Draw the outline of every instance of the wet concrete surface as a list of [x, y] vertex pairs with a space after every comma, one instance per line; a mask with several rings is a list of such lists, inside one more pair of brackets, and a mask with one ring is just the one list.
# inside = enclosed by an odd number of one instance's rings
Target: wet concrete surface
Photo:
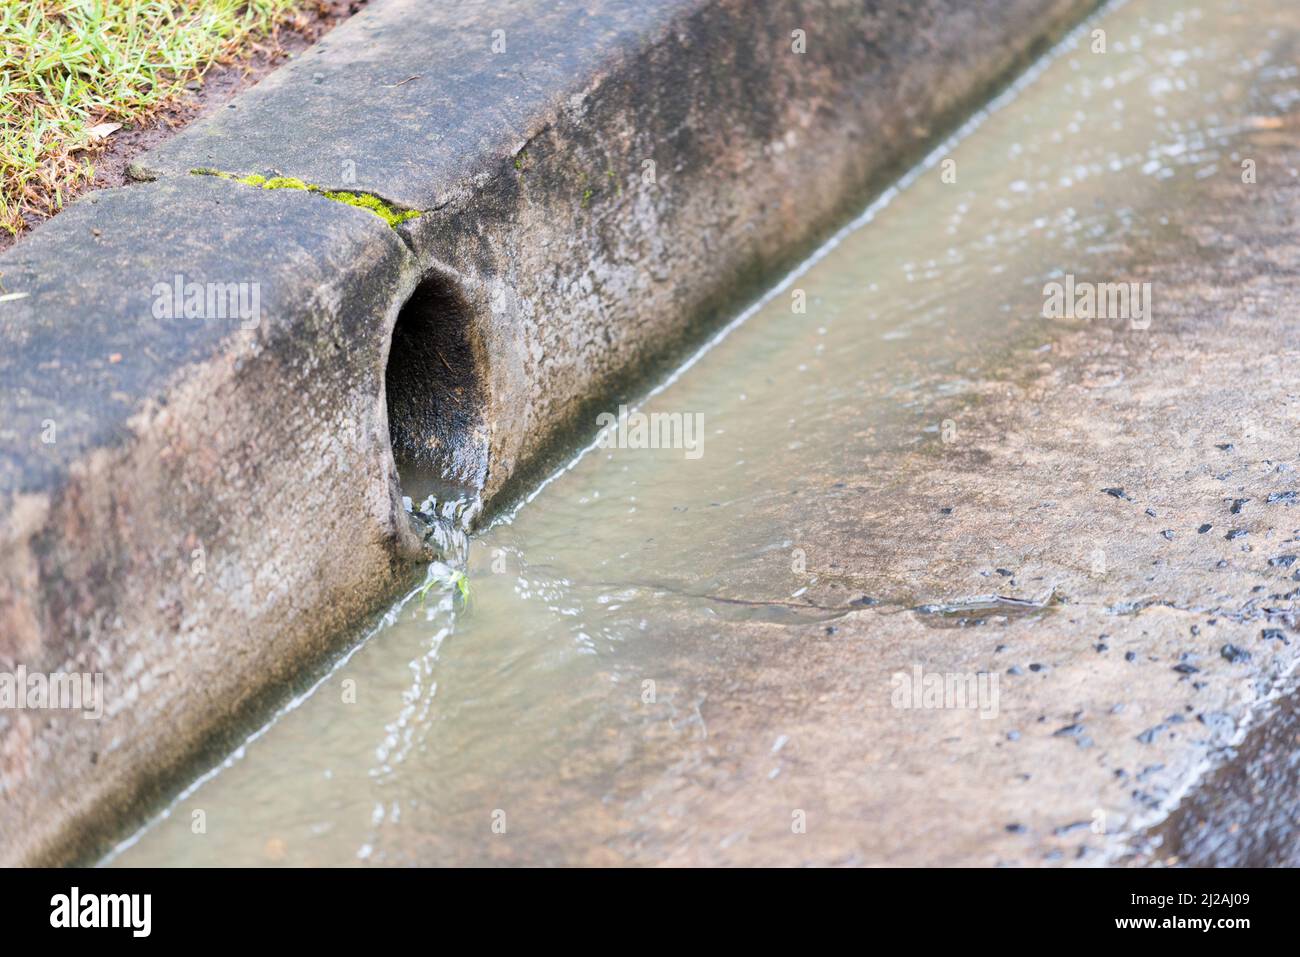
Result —
[[[8, 253], [1, 268], [7, 288], [24, 292], [0, 308], [0, 673], [101, 675], [103, 714], [88, 721], [76, 709], [23, 707], [0, 697], [0, 864], [65, 860], [102, 840], [106, 821], [140, 819], [170, 786], [176, 769], [260, 711], [332, 647], [330, 638], [357, 628], [419, 572], [415, 562], [429, 558], [403, 512], [384, 414], [384, 375], [389, 335], [403, 296], [416, 282], [405, 247], [379, 218], [348, 206], [255, 192], [237, 204], [218, 183], [194, 177], [145, 189], [102, 190], [73, 205]], [[179, 289], [196, 290], [199, 309], [188, 313]], [[236, 291], [210, 314], [215, 289]], [[232, 255], [253, 257], [256, 269], [233, 266]]]
[[[862, 6], [823, 0], [476, 0], [455, 4], [389, 0], [369, 6], [292, 62], [131, 164], [135, 184], [86, 195], [0, 256], [0, 672], [102, 674], [110, 704], [95, 724], [64, 708], [0, 713], [0, 863], [61, 863], [97, 855], [109, 834], [149, 816], [187, 773], [346, 649], [432, 558], [403, 511], [393, 450], [476, 487], [488, 507], [503, 508], [586, 433], [598, 403], [651, 378], [721, 323], [1092, 8], [1093, 0], [887, 0]], [[260, 172], [279, 180], [272, 189], [200, 172]], [[387, 202], [417, 216], [393, 225], [373, 213]]]
[[1300, 792], [1300, 715], [1295, 694], [1284, 696], [1264, 717], [1221, 767], [1217, 768], [1168, 820], [1155, 829], [1142, 844], [1142, 857], [1171, 865], [1247, 867], [1295, 867], [1300, 865], [1300, 814], [1297, 810], [1297, 796]]
[[[644, 412], [704, 416], [702, 450], [596, 447], [468, 546], [469, 602], [447, 589], [407, 601], [316, 691], [112, 857], [119, 864], [705, 864], [984, 865], [1274, 863], [1291, 862], [1296, 747], [1289, 691], [1297, 657], [1300, 536], [1296, 304], [1300, 287], [1300, 28], [1287, 4], [1221, 1], [1187, 11], [1174, 2], [1134, 2], [1106, 14], [1107, 53], [1091, 52], [1087, 34], [1039, 77], [641, 407]], [[1150, 318], [1044, 319], [1044, 285], [1069, 275], [1081, 281], [1152, 283]], [[934, 676], [959, 676], [972, 697], [928, 696]]]
[[439, 458], [482, 476], [485, 502], [516, 500], [567, 456], [604, 399], [652, 380], [811, 248], [1097, 5], [1095, 0], [881, 0], [865, 5], [816, 0], [473, 0], [432, 6], [422, 0], [386, 0], [356, 15], [309, 52], [247, 93], [238, 106], [192, 126], [134, 164], [139, 177], [186, 178], [195, 168], [295, 177], [333, 189], [358, 190], [422, 215], [399, 226], [422, 270], [435, 270], [460, 297], [485, 396], [480, 422], [436, 446]]

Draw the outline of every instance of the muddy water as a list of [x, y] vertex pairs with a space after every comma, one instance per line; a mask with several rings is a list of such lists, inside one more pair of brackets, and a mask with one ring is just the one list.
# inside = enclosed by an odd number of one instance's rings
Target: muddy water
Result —
[[[755, 693], [727, 676], [734, 661], [761, 671], [765, 652], [738, 623], [831, 623], [853, 606], [921, 607], [925, 601], [882, 576], [868, 581], [846, 572], [841, 602], [809, 602], [803, 570], [806, 516], [815, 503], [851, 532], [861, 517], [838, 478], [860, 475], [878, 454], [941, 444], [952, 423], [934, 416], [934, 404], [962, 392], [974, 373], [1051, 344], [1055, 326], [1043, 318], [1043, 284], [1064, 279], [1064, 263], [1079, 280], [1140, 282], [1150, 277], [1129, 270], [1147, 245], [1178, 243], [1205, 179], [1240, 175], [1240, 142], [1267, 116], [1294, 111], [1298, 92], [1292, 0], [1186, 3], [1136, 0], [1104, 12], [914, 173], [634, 410], [651, 417], [670, 448], [646, 448], [638, 419], [625, 420], [515, 511], [467, 541], [456, 539], [450, 564], [431, 569], [430, 588], [401, 602], [330, 676], [109, 858], [118, 864], [252, 864], [649, 863], [686, 860], [680, 848], [703, 835], [723, 852], [738, 836], [708, 806], [728, 786], [710, 730], [710, 716]], [[780, 775], [785, 737], [764, 726], [773, 774]], [[1105, 30], [1105, 52], [1094, 52], [1095, 29]]]

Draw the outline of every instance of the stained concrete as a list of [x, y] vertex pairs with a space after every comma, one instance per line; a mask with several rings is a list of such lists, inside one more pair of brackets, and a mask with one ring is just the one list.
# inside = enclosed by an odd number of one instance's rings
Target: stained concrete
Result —
[[[772, 553], [743, 562], [717, 551], [697, 550], [688, 576], [608, 586], [654, 588], [662, 598], [652, 637], [666, 646], [681, 687], [664, 682], [663, 693], [698, 703], [696, 721], [615, 728], [596, 748], [563, 753], [557, 775], [512, 775], [515, 839], [458, 843], [456, 827], [483, 833], [486, 803], [463, 805], [423, 834], [392, 828], [373, 850], [382, 863], [543, 863], [837, 864], [1279, 863], [1291, 860], [1294, 708], [1268, 699], [1291, 688], [1296, 656], [1300, 485], [1291, 376], [1300, 352], [1293, 316], [1300, 276], [1299, 126], [1286, 98], [1258, 95], [1258, 120], [1223, 106], [1239, 135], [1232, 149], [1260, 159], [1261, 181], [1247, 185], [1228, 163], [1180, 204], [1153, 186], [1140, 213], [1150, 229], [1107, 237], [1113, 274], [1156, 283], [1155, 316], [1149, 330], [1109, 321], [1051, 323], [991, 362], [984, 355], [941, 370], [917, 360], [837, 409], [846, 441], [811, 472], [794, 450], [772, 470], [796, 477], [801, 495], [759, 499], [747, 520], [763, 527], [798, 527], [808, 589], [795, 599], [772, 585]], [[919, 666], [929, 673], [998, 675], [1000, 706], [990, 719], [971, 709], [901, 709], [891, 702], [893, 677]], [[854, 408], [890, 404], [910, 411], [895, 427], [865, 433]], [[1041, 290], [1009, 281], [997, 292], [1018, 315], [1038, 315]], [[614, 778], [612, 770], [657, 763], [671, 769], [644, 789]], [[498, 783], [474, 767], [468, 790], [492, 798]], [[1279, 60], [1293, 41], [1285, 31], [1269, 35]], [[790, 830], [795, 810], [806, 816], [804, 833]], [[919, 434], [919, 422], [956, 425]]]
[[1295, 867], [1300, 864], [1300, 843], [1295, 839], [1300, 826], [1295, 797], [1300, 791], [1300, 720], [1295, 696], [1291, 694], [1266, 711], [1234, 754], [1183, 801], [1173, 815], [1147, 835], [1132, 860], [1200, 867]]
[[[283, 685], [404, 581], [424, 547], [404, 514], [390, 454], [383, 377], [392, 323], [416, 278], [407, 248], [376, 216], [326, 200], [252, 191], [234, 202], [229, 186], [193, 177], [152, 187], [108, 190], [75, 205], [6, 256], [2, 267], [6, 289], [29, 295], [0, 304], [0, 377], [5, 383], [0, 475], [0, 670], [103, 673], [106, 712], [100, 721], [61, 711], [0, 711], [0, 856], [6, 863], [59, 856], [107, 818], [133, 813], [172, 768], [244, 713], [267, 688]], [[166, 317], [177, 276], [185, 282], [250, 283], [247, 319]]]
[[862, 4], [677, 0], [661, 3], [481, 0], [433, 10], [418, 0], [393, 0], [360, 13], [310, 53], [260, 84], [231, 111], [187, 130], [136, 164], [141, 177], [182, 176], [195, 168], [292, 176], [333, 188], [362, 190], [425, 214], [402, 227], [423, 266], [436, 264], [455, 278], [468, 302], [472, 337], [482, 343], [485, 427], [464, 433], [457, 450], [432, 456], [438, 467], [454, 456], [464, 472], [484, 474], [483, 498], [512, 497], [559, 459], [573, 434], [587, 435], [598, 407], [646, 380], [784, 267], [991, 89], [1093, 5], [1085, 0], [932, 0]]

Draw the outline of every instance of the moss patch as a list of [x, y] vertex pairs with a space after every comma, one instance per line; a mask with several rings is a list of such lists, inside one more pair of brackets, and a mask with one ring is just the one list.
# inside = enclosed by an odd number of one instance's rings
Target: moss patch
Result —
[[370, 211], [381, 218], [392, 227], [421, 215], [421, 211], [399, 209], [370, 194], [336, 190], [329, 190], [293, 177], [278, 176], [269, 178], [255, 174], [242, 176], [213, 169], [202, 168], [191, 170], [191, 174], [215, 176], [245, 185], [268, 190], [281, 189], [291, 189], [315, 193], [331, 200]]

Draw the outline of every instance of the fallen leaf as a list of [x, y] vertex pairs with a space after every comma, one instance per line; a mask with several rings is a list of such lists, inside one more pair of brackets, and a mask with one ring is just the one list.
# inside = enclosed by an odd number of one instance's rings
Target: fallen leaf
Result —
[[122, 124], [118, 123], [102, 123], [87, 129], [88, 142], [79, 146], [74, 148], [74, 150], [84, 148], [89, 145], [103, 141], [107, 137], [121, 128]]

